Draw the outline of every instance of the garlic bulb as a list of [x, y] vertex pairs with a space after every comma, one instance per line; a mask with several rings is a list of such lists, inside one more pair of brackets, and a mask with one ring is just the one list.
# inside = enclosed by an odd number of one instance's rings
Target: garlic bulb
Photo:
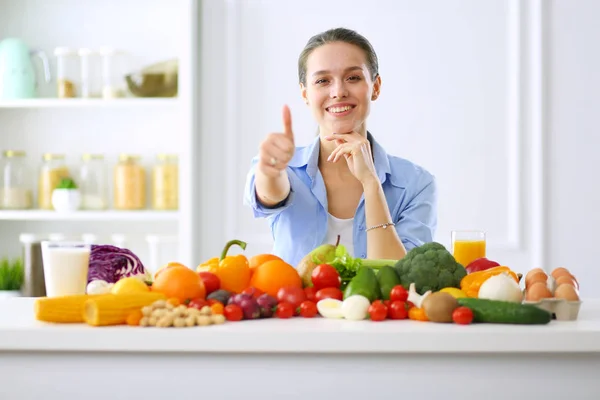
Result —
[[482, 299], [516, 302], [518, 303], [522, 302], [523, 296], [520, 286], [513, 278], [506, 273], [502, 273], [491, 277], [481, 284], [479, 291], [478, 297]]
[[111, 289], [114, 284], [110, 283], [110, 284], [103, 280], [92, 280], [92, 281], [88, 283], [86, 290], [87, 295], [88, 294], [103, 294], [110, 293]]

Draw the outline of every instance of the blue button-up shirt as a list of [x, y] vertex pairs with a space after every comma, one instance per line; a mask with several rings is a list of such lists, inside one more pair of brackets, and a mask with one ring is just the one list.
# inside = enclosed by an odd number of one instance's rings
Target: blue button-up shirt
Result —
[[[327, 196], [323, 178], [318, 167], [320, 140], [318, 135], [310, 145], [296, 148], [295, 153], [287, 168], [291, 189], [290, 193], [285, 201], [273, 208], [264, 207], [258, 200], [255, 191], [255, 169], [259, 157], [254, 157], [247, 177], [244, 196], [244, 203], [250, 206], [255, 217], [268, 219], [274, 243], [273, 253], [292, 265], [297, 266], [300, 260], [324, 241], [327, 232], [328, 212]], [[371, 143], [375, 168], [383, 189], [392, 218], [399, 236], [407, 250], [433, 240], [437, 223], [437, 190], [434, 176], [423, 168], [405, 159], [388, 155], [383, 148], [374, 139], [369, 132], [368, 137]], [[354, 257], [367, 258], [367, 239], [364, 198], [363, 194], [356, 210], [353, 226]]]

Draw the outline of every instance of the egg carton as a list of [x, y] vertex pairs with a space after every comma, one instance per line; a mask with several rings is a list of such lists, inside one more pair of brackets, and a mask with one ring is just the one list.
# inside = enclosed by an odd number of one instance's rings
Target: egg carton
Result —
[[523, 301], [523, 304], [528, 304], [536, 306], [546, 311], [550, 312], [557, 321], [572, 321], [577, 320], [582, 302], [583, 301], [568, 301], [564, 299], [548, 298], [537, 301]]

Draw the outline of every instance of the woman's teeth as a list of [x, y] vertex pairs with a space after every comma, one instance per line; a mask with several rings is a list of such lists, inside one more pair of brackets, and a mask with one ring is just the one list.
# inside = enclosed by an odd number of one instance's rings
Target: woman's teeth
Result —
[[349, 110], [352, 109], [352, 106], [346, 106], [342, 107], [330, 107], [328, 110], [333, 113], [341, 113]]

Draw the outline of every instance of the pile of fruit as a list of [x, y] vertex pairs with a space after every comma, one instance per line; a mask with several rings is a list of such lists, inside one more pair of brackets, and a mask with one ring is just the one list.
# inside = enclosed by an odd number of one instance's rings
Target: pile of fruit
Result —
[[[228, 254], [233, 245], [246, 249], [246, 243], [234, 239], [226, 244], [221, 255], [198, 265], [196, 271], [179, 263], [169, 263], [155, 273], [150, 282], [147, 276], [127, 276], [106, 287], [89, 287], [94, 291], [84, 295], [37, 299], [36, 318], [41, 321], [70, 323], [83, 322], [92, 326], [123, 325], [150, 327], [190, 327], [216, 325], [229, 321], [255, 320], [267, 318], [317, 317], [352, 320], [406, 320], [464, 324], [472, 323], [547, 324], [553, 319], [553, 313], [524, 300], [533, 296], [535, 288], [548, 277], [543, 271], [532, 270], [526, 275], [525, 291], [520, 285], [522, 275], [486, 258], [479, 259], [465, 268], [439, 243], [428, 243], [413, 249], [401, 260], [365, 260], [351, 257], [341, 245], [322, 246], [306, 256], [296, 268], [273, 254], [260, 254], [248, 258], [243, 254]], [[572, 301], [579, 282], [565, 269], [555, 269], [552, 274], [559, 290], [545, 291], [539, 296], [562, 295]]]

